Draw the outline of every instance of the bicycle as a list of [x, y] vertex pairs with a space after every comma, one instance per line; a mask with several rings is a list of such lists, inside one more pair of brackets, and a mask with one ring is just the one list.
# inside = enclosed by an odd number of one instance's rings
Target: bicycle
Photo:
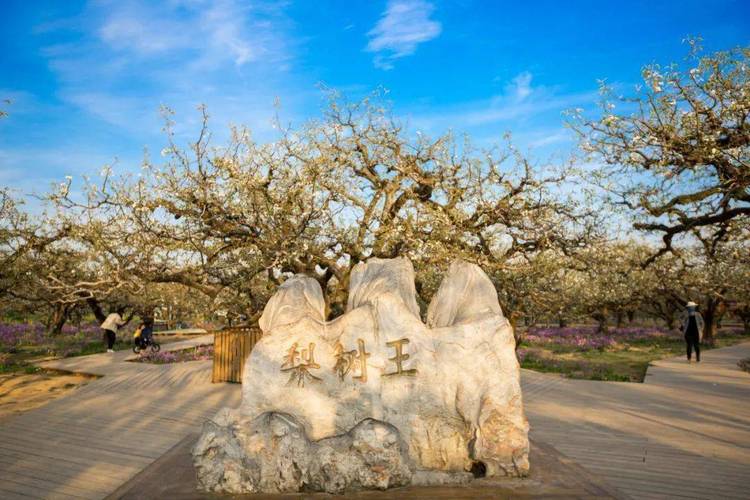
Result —
[[135, 337], [133, 347], [132, 349], [135, 354], [139, 354], [140, 352], [150, 348], [151, 352], [158, 352], [160, 349], [160, 344], [154, 341], [152, 337], [147, 337], [146, 339], [142, 339], [139, 337]]

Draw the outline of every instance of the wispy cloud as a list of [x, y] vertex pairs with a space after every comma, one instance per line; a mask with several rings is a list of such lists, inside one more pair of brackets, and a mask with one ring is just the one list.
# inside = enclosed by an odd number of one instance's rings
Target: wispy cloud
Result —
[[219, 63], [230, 60], [239, 66], [265, 58], [283, 58], [283, 40], [274, 18], [280, 10], [277, 4], [245, 3], [234, 0], [178, 0], [164, 3], [142, 2], [117, 2], [104, 4], [106, 12], [103, 22], [97, 32], [100, 39], [114, 49], [131, 51], [142, 56], [162, 56], [179, 51], [186, 51], [201, 61]]
[[537, 134], [537, 137], [528, 141], [529, 146], [535, 148], [574, 141], [574, 137], [569, 130], [564, 129], [560, 129], [556, 131], [543, 131]]
[[434, 5], [422, 0], [389, 0], [385, 11], [374, 28], [368, 33], [370, 40], [366, 48], [367, 51], [376, 53], [374, 63], [377, 67], [388, 70], [392, 68], [394, 60], [413, 54], [416, 50], [418, 45], [433, 39], [440, 35], [442, 28], [440, 23], [430, 18], [434, 10]]
[[525, 71], [515, 77], [506, 88], [507, 93], [515, 96], [516, 100], [520, 102], [526, 98], [532, 93], [531, 82], [533, 78], [531, 72]]
[[[522, 72], [511, 79], [504, 85], [502, 93], [482, 99], [446, 106], [440, 109], [414, 110], [410, 114], [410, 121], [413, 126], [430, 134], [440, 134], [449, 129], [459, 132], [469, 132], [476, 141], [491, 143], [496, 142], [504, 132], [511, 131], [521, 145], [535, 148], [546, 147], [570, 142], [570, 135], [561, 128], [563, 119], [562, 112], [573, 107], [586, 106], [597, 99], [598, 94], [594, 89], [590, 92], [566, 92], [559, 88], [540, 85], [532, 85], [533, 75], [528, 72]], [[550, 129], [551, 123], [557, 126]]]
[[93, 0], [74, 23], [44, 27], [48, 30], [61, 29], [80, 31], [78, 43], [48, 46], [42, 51], [60, 83], [57, 95], [68, 103], [110, 124], [140, 135], [159, 135], [162, 123], [158, 115], [159, 105], [164, 104], [174, 109], [180, 121], [195, 114], [195, 105], [206, 103], [212, 116], [223, 126], [232, 120], [269, 129], [267, 124], [274, 115], [274, 101], [277, 96], [288, 106], [296, 80], [288, 76], [296, 43], [291, 33], [292, 21], [285, 15], [285, 0], [265, 0], [253, 2], [238, 0], [171, 0], [167, 2]]

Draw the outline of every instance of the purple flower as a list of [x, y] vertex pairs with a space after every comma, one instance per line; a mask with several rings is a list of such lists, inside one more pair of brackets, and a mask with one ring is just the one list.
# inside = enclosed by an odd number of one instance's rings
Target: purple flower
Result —
[[653, 340], [667, 338], [669, 334], [657, 328], [632, 327], [616, 328], [611, 329], [607, 334], [600, 333], [596, 326], [577, 326], [579, 327], [549, 328], [531, 327], [525, 337], [527, 343], [541, 345], [550, 344], [572, 346], [582, 350], [603, 349], [622, 343], [641, 340]]
[[136, 361], [141, 362], [145, 362], [157, 364], [165, 364], [192, 361], [200, 361], [211, 360], [213, 357], [213, 345], [207, 345], [186, 349], [173, 351], [147, 352], [143, 353]]

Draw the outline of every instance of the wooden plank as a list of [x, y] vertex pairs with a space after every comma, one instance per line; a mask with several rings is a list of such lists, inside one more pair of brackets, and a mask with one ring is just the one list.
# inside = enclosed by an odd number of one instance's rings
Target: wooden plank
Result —
[[222, 382], [232, 382], [241, 383], [246, 360], [262, 334], [258, 329], [242, 327], [220, 331], [214, 334], [214, 355], [211, 380], [213, 383]]
[[225, 335], [223, 333], [219, 333], [218, 336], [219, 341], [218, 348], [218, 356], [216, 364], [217, 370], [217, 382], [223, 382], [223, 365], [224, 361], [223, 356], [223, 348]]
[[228, 333], [225, 333], [221, 336], [223, 337], [222, 358], [222, 381], [228, 381], [229, 363], [228, 349], [229, 347], [230, 341]]
[[25, 486], [29, 485], [55, 491], [55, 492], [76, 497], [83, 498], [102, 497], [106, 495], [116, 484], [101, 485], [94, 487], [88, 477], [55, 477], [45, 474], [44, 478], [22, 471], [18, 471], [0, 470], [0, 482], [11, 481]]
[[239, 355], [238, 351], [239, 345], [239, 339], [242, 334], [241, 332], [237, 332], [231, 336], [231, 371], [230, 382], [237, 382], [237, 371], [239, 359]]
[[17, 454], [3, 453], [0, 457], [1, 470], [32, 472], [39, 475], [48, 475], [56, 477], [72, 477], [77, 478], [84, 475], [89, 477], [85, 480], [110, 486], [114, 483], [118, 483], [130, 477], [127, 472], [121, 472], [105, 464], [77, 464], [67, 461], [56, 460], [18, 452]]
[[221, 336], [223, 337], [222, 358], [222, 381], [227, 381], [229, 369], [229, 357], [227, 352], [228, 350], [230, 341], [229, 336], [226, 332]]
[[237, 333], [236, 332], [227, 333], [227, 339], [228, 343], [226, 353], [227, 351], [227, 370], [226, 377], [227, 381], [233, 381], [233, 373], [234, 363], [235, 359], [234, 352], [235, 341]]
[[[10, 498], [13, 494], [16, 498], [20, 497], [33, 498], [42, 498], [46, 500], [51, 500], [62, 499], [69, 500], [72, 498], [81, 498], [69, 495], [53, 492], [45, 488], [40, 488], [36, 486], [19, 483], [15, 481], [7, 480], [9, 481], [0, 481], [0, 491], [4, 493], [0, 498]], [[8, 496], [6, 496], [6, 492], [8, 492]]]

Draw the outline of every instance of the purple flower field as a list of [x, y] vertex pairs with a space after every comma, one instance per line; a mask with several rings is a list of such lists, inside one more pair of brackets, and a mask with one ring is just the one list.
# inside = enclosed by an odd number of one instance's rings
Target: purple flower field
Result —
[[[17, 353], [23, 357], [34, 356], [47, 356], [51, 355], [65, 357], [98, 352], [104, 349], [102, 332], [97, 323], [84, 323], [79, 326], [71, 324], [65, 326], [60, 334], [53, 337], [46, 334], [44, 325], [35, 322], [21, 323], [10, 323], [0, 322], [0, 352], [11, 353]], [[131, 323], [118, 331], [116, 348], [128, 348], [132, 338], [133, 324]]]
[[602, 349], [632, 342], [656, 340], [665, 340], [676, 337], [665, 329], [654, 327], [633, 327], [611, 328], [607, 334], [599, 333], [596, 326], [577, 326], [562, 328], [557, 327], [551, 328], [531, 327], [524, 337], [524, 344], [541, 346], [548, 345], [553, 345], [574, 347], [583, 350]]
[[[7, 350], [22, 346], [36, 346], [44, 344], [51, 340], [46, 334], [44, 326], [39, 323], [0, 323], [0, 347]], [[83, 324], [79, 327], [74, 325], [65, 325], [61, 333], [58, 337], [61, 339], [74, 337], [78, 340], [97, 340], [101, 339], [101, 331], [98, 325], [93, 323]]]
[[132, 361], [158, 364], [164, 364], [177, 363], [191, 361], [204, 361], [213, 359], [213, 345], [206, 345], [193, 348], [173, 351], [147, 352], [140, 355], [142, 356]]

